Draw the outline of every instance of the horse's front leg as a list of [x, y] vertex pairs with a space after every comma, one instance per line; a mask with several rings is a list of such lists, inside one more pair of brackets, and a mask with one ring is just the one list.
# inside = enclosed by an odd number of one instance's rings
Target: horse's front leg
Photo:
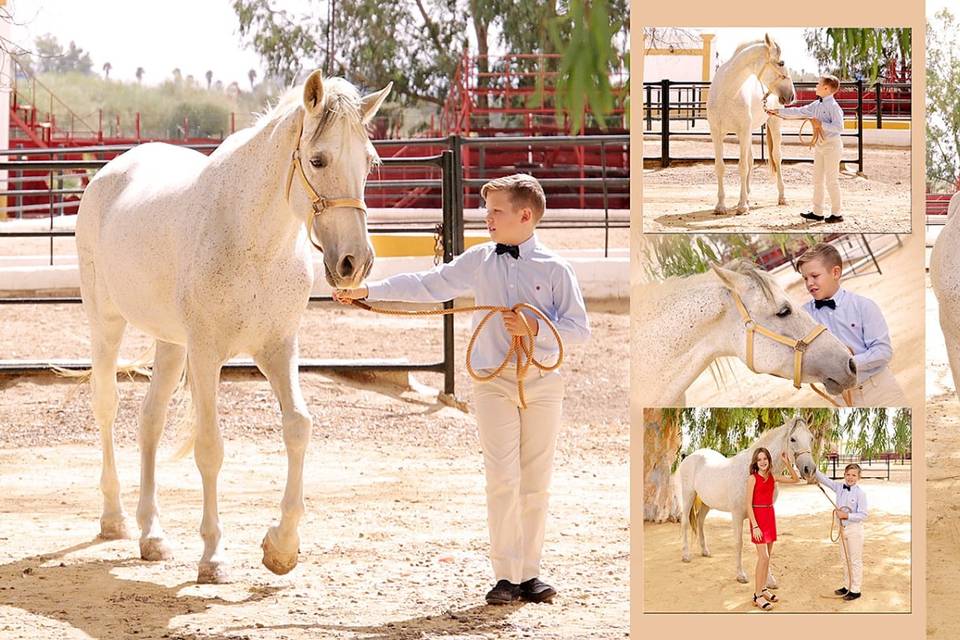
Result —
[[281, 504], [281, 517], [278, 525], [269, 528], [262, 542], [263, 555], [262, 562], [272, 572], [280, 575], [288, 573], [298, 564], [299, 542], [298, 526], [304, 512], [303, 487], [303, 474], [305, 454], [313, 424], [300, 389], [298, 373], [297, 339], [295, 335], [277, 344], [271, 345], [255, 357], [256, 363], [269, 382], [281, 406], [283, 425], [283, 435], [288, 457], [287, 481]]
[[782, 159], [782, 123], [778, 118], [768, 118], [769, 152], [771, 167], [776, 176], [778, 193], [778, 205], [786, 205], [787, 203], [785, 196]]
[[750, 176], [752, 172], [753, 159], [752, 146], [752, 138], [751, 133], [748, 129], [738, 133], [738, 139], [740, 146], [739, 166], [740, 188], [740, 197], [737, 206], [737, 213], [740, 214], [749, 212], [749, 194]]
[[742, 514], [734, 513], [733, 512], [732, 516], [735, 551], [736, 569], [736, 578], [739, 583], [747, 584], [748, 579], [743, 569], [742, 562], [743, 540], [742, 534], [744, 518]]
[[203, 493], [203, 513], [200, 531], [204, 547], [198, 570], [198, 583], [223, 583], [228, 581], [228, 564], [223, 553], [221, 540], [222, 532], [219, 519], [217, 482], [224, 455], [223, 439], [219, 427], [217, 412], [217, 389], [223, 361], [210, 353], [188, 347], [188, 376], [194, 413], [196, 439], [194, 447], [195, 461], [202, 477]]

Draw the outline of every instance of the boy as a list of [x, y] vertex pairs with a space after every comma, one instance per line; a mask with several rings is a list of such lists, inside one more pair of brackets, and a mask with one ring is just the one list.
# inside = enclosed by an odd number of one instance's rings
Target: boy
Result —
[[842, 260], [836, 248], [826, 243], [819, 243], [805, 252], [796, 262], [807, 289], [813, 299], [803, 305], [805, 310], [850, 349], [857, 367], [857, 386], [849, 391], [850, 405], [881, 407], [906, 406], [906, 400], [888, 365], [892, 357], [892, 349], [887, 325], [878, 306], [871, 300], [841, 288]]
[[[555, 444], [560, 423], [564, 384], [558, 371], [544, 373], [531, 366], [523, 383], [527, 407], [520, 410], [515, 369], [509, 364], [500, 376], [484, 383], [473, 382], [479, 435], [485, 464], [490, 552], [496, 583], [486, 596], [487, 604], [505, 604], [521, 599], [531, 602], [548, 602], [557, 591], [538, 578]], [[450, 262], [425, 272], [400, 274], [358, 289], [336, 291], [335, 298], [344, 303], [360, 298], [422, 302], [443, 302], [473, 291], [476, 304], [511, 307], [523, 301], [536, 307], [552, 320], [566, 346], [586, 342], [590, 333], [583, 299], [571, 266], [540, 243], [534, 232], [545, 210], [545, 198], [541, 185], [530, 175], [518, 174], [490, 181], [480, 189], [486, 204], [486, 224], [493, 242], [474, 246]], [[559, 352], [553, 335], [531, 315], [504, 312], [501, 325], [486, 329], [478, 339], [472, 365], [483, 376], [496, 369], [510, 348], [511, 336], [527, 336], [523, 323], [527, 322], [535, 336], [535, 357], [547, 366], [555, 363]], [[484, 314], [474, 314], [474, 328]]]
[[[843, 130], [843, 111], [833, 96], [839, 90], [840, 82], [834, 75], [824, 75], [819, 79], [816, 89], [817, 100], [803, 107], [790, 107], [777, 110], [766, 110], [769, 114], [785, 118], [798, 117], [812, 118], [815, 131], [819, 123], [822, 132], [820, 140], [815, 144], [814, 157], [814, 178], [813, 211], [800, 214], [805, 219], [830, 223], [842, 222], [839, 177], [840, 160], [843, 148], [841, 134]], [[831, 204], [831, 214], [825, 218], [823, 214], [824, 202], [824, 185], [829, 192]]]
[[841, 527], [840, 535], [844, 537], [847, 554], [849, 552], [849, 566], [844, 549], [844, 543], [840, 544], [841, 561], [845, 578], [844, 586], [834, 591], [837, 596], [843, 596], [843, 600], [850, 601], [860, 598], [862, 585], [864, 532], [862, 523], [868, 517], [866, 493], [857, 485], [861, 474], [861, 467], [856, 463], [846, 465], [844, 475], [844, 483], [834, 481], [818, 470], [816, 474], [818, 482], [833, 490], [836, 495], [836, 505], [835, 514], [840, 519]]

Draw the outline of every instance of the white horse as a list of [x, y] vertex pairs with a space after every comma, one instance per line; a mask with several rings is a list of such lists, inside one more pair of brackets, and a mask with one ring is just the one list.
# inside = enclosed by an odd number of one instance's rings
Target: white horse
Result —
[[93, 407], [103, 446], [101, 535], [109, 539], [129, 536], [114, 458], [112, 430], [117, 410], [117, 354], [127, 322], [157, 338], [152, 380], [140, 415], [141, 489], [137, 512], [141, 557], [157, 561], [170, 555], [158, 513], [155, 460], [169, 402], [184, 369], [192, 399], [196, 461], [203, 483], [203, 514], [200, 532], [204, 545], [197, 582], [222, 582], [228, 578], [217, 505], [217, 480], [224, 452], [217, 414], [217, 389], [222, 365], [237, 354], [250, 354], [271, 385], [281, 407], [288, 471], [279, 524], [269, 528], [262, 545], [264, 565], [275, 573], [286, 573], [296, 565], [299, 546], [298, 524], [303, 514], [303, 463], [312, 423], [298, 380], [298, 330], [313, 284], [311, 241], [323, 252], [327, 281], [337, 287], [356, 287], [369, 272], [374, 257], [367, 233], [363, 195], [367, 174], [378, 158], [365, 129], [391, 88], [361, 98], [354, 87], [340, 78], [323, 80], [318, 70], [252, 127], [230, 135], [212, 155], [164, 144], [144, 144], [109, 162], [88, 185], [81, 202], [76, 227], [82, 299], [91, 327]]
[[[722, 356], [735, 356], [748, 363], [746, 325], [737, 308], [732, 292], [736, 292], [755, 323], [788, 337], [799, 339], [808, 335], [817, 325], [807, 313], [791, 302], [786, 293], [769, 275], [748, 261], [736, 261], [724, 267], [715, 266], [712, 271], [684, 278], [673, 278], [646, 287], [635, 295], [633, 315], [635, 330], [632, 337], [637, 356], [637, 365], [631, 373], [633, 386], [640, 394], [639, 407], [684, 407], [684, 392], [711, 363]], [[824, 332], [810, 343], [802, 357], [802, 382], [822, 382], [830, 394], [838, 394], [856, 384], [856, 365], [848, 349], [832, 334]], [[794, 349], [761, 335], [753, 337], [753, 371], [791, 379], [795, 373]]]
[[726, 134], [733, 133], [737, 137], [740, 147], [739, 163], [740, 197], [736, 209], [738, 213], [746, 213], [749, 209], [750, 179], [753, 169], [752, 132], [766, 123], [769, 164], [777, 179], [779, 205], [786, 204], [781, 167], [781, 121], [777, 118], [768, 118], [765, 108], [774, 108], [778, 106], [768, 99], [774, 95], [782, 106], [792, 103], [796, 97], [793, 82], [784, 69], [780, 46], [767, 34], [764, 39], [741, 44], [736, 50], [732, 58], [719, 67], [711, 84], [706, 106], [707, 118], [715, 151], [715, 168], [718, 184], [718, 199], [715, 209], [716, 214], [726, 214], [724, 179], [723, 141]]
[[930, 256], [930, 276], [931, 284], [938, 301], [940, 325], [943, 332], [956, 392], [960, 395], [960, 337], [960, 215], [956, 215], [960, 207], [960, 192], [953, 194], [948, 206], [948, 218], [935, 243]]
[[[816, 466], [812, 453], [813, 437], [803, 419], [793, 418], [781, 426], [767, 431], [747, 448], [730, 459], [711, 449], [698, 449], [682, 460], [675, 475], [680, 503], [682, 542], [682, 560], [689, 563], [690, 559], [687, 525], [698, 537], [702, 555], [707, 557], [711, 555], [705, 540], [704, 523], [707, 513], [712, 509], [731, 513], [736, 554], [736, 580], [741, 583], [749, 582], [742, 566], [743, 522], [747, 518], [745, 490], [752, 453], [757, 447], [765, 447], [770, 453], [774, 473], [779, 474], [785, 470], [781, 454], [785, 451], [794, 462], [802, 477], [809, 481], [815, 476]], [[768, 577], [767, 587], [776, 588], [776, 581], [771, 571]], [[774, 501], [778, 495], [775, 488]]]

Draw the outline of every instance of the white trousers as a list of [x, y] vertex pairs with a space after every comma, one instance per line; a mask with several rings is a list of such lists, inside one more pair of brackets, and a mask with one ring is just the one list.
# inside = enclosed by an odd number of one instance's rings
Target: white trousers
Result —
[[564, 383], [559, 372], [542, 373], [535, 371], [528, 373], [524, 386], [527, 409], [520, 409], [515, 374], [508, 373], [487, 382], [473, 384], [479, 435], [484, 457], [491, 560], [496, 580], [506, 579], [515, 584], [539, 576], [550, 485], [556, 441], [561, 418]]
[[[908, 407], [907, 399], [897, 381], [888, 367], [884, 367], [880, 371], [849, 391], [849, 396], [851, 400], [851, 406], [864, 407]], [[845, 404], [840, 396], [835, 396], [839, 404]]]
[[813, 213], [823, 216], [824, 204], [824, 189], [828, 192], [830, 197], [832, 214], [840, 214], [842, 206], [839, 182], [839, 168], [843, 145], [840, 136], [826, 139], [816, 145], [814, 152], [814, 178], [813, 201]]
[[845, 537], [847, 551], [850, 557], [850, 570], [848, 571], [846, 556], [843, 543], [839, 546], [843, 573], [845, 582], [844, 583], [848, 590], [855, 593], [860, 593], [862, 588], [864, 533], [862, 523], [848, 523], [843, 529], [842, 533]]

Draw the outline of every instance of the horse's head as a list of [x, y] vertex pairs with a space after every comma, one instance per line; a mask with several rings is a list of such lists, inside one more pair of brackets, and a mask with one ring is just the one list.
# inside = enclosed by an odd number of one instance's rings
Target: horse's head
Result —
[[[856, 384], [856, 365], [849, 351], [835, 336], [824, 330], [813, 338], [804, 346], [791, 346], [784, 341], [800, 341], [812, 335], [818, 326], [806, 312], [792, 304], [785, 291], [774, 282], [770, 276], [748, 261], [739, 260], [722, 267], [714, 265], [713, 269], [731, 295], [725, 296], [728, 308], [724, 315], [726, 331], [730, 333], [738, 356], [755, 372], [766, 373], [793, 380], [796, 374], [796, 352], [801, 354], [801, 382], [822, 382], [830, 394], [837, 394]], [[781, 339], [770, 337], [767, 332], [775, 334]], [[753, 328], [752, 339], [749, 333], [749, 328]], [[738, 309], [738, 299], [743, 305]]]
[[780, 45], [767, 33], [763, 42], [766, 50], [766, 56], [763, 60], [763, 65], [757, 77], [770, 93], [776, 96], [782, 105], [788, 105], [796, 100], [795, 88], [791, 79], [785, 68]]
[[815, 461], [812, 455], [813, 436], [804, 420], [798, 417], [791, 420], [784, 424], [786, 433], [782, 449], [795, 464], [802, 477], [807, 480], [811, 480], [814, 476], [817, 469]]
[[[344, 288], [358, 286], [368, 274], [373, 264], [373, 250], [367, 235], [366, 210], [363, 198], [367, 176], [379, 159], [365, 128], [375, 115], [391, 89], [392, 83], [380, 91], [361, 98], [356, 89], [348, 82], [339, 78], [323, 79], [318, 69], [310, 75], [303, 87], [303, 123], [296, 152], [288, 176], [288, 198], [295, 212], [303, 214], [311, 240], [324, 255], [326, 279], [331, 286]], [[301, 188], [290, 190], [291, 179]]]

